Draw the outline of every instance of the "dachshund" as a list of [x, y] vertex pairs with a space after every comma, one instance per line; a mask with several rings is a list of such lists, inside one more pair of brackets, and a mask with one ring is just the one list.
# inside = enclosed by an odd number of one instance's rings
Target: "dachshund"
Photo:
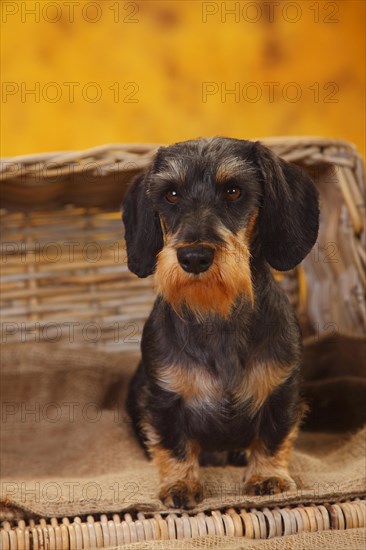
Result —
[[292, 307], [283, 291], [274, 280], [270, 267], [281, 271], [292, 270], [309, 253], [317, 239], [319, 220], [318, 193], [310, 177], [298, 167], [281, 159], [259, 142], [218, 137], [186, 141], [159, 148], [148, 170], [136, 178], [125, 195], [123, 209], [128, 268], [141, 279], [153, 274], [157, 295], [152, 311], [144, 326], [141, 343], [142, 359], [130, 383], [126, 406], [138, 439], [159, 470], [161, 480], [159, 497], [165, 506], [175, 508], [194, 508], [205, 496], [199, 477], [200, 457], [205, 453], [224, 452], [239, 457], [248, 450], [249, 456], [244, 476], [244, 492], [249, 495], [274, 494], [296, 488], [288, 470], [290, 454], [305, 408], [299, 392], [301, 353], [301, 332]]

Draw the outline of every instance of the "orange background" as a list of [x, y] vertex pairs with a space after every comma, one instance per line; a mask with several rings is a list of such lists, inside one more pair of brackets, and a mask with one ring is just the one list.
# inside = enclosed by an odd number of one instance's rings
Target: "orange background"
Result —
[[[105, 0], [72, 2], [40, 0], [42, 1], [2, 2], [2, 113], [1, 122], [2, 154], [8, 156], [43, 151], [81, 149], [109, 142], [171, 142], [200, 136], [221, 135], [246, 138], [280, 135], [316, 135], [342, 138], [354, 142], [363, 154], [365, 145], [364, 122], [364, 56], [365, 4], [363, 0], [343, 0], [335, 2], [304, 0], [289, 2], [284, 0], [253, 2], [147, 1], [123, 2]], [[211, 95], [203, 93], [208, 82]], [[234, 95], [224, 92], [235, 89]]]

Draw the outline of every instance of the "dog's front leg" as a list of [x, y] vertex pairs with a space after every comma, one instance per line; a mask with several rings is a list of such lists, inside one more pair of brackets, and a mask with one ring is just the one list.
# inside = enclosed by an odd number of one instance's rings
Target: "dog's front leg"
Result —
[[197, 444], [192, 441], [187, 441], [183, 452], [178, 456], [170, 449], [165, 448], [160, 445], [154, 445], [149, 448], [154, 462], [159, 470], [161, 486], [160, 487], [159, 497], [164, 504], [169, 507], [180, 508], [192, 508], [203, 499], [203, 488], [199, 480], [199, 466], [198, 459], [199, 449]]
[[249, 448], [250, 454], [248, 465], [244, 477], [244, 492], [249, 495], [255, 495], [274, 494], [290, 490], [291, 489], [296, 489], [296, 485], [289, 473], [288, 468], [293, 443], [297, 436], [298, 426], [296, 423], [278, 447], [275, 452], [271, 452], [260, 437], [255, 439]]
[[[143, 432], [145, 442], [149, 455], [159, 471], [160, 483], [159, 498], [167, 507], [180, 508], [193, 508], [197, 504], [203, 500], [203, 488], [199, 480], [199, 455], [200, 449], [198, 444], [194, 441], [182, 435], [181, 431], [177, 432], [179, 435], [168, 449], [167, 444], [163, 444], [164, 438], [153, 425], [147, 414], [140, 424]], [[167, 420], [165, 412], [165, 423]]]

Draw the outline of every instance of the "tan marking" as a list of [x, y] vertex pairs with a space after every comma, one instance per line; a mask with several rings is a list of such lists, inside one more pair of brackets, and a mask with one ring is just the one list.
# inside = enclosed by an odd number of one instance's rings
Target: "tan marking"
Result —
[[204, 368], [199, 366], [189, 368], [185, 368], [176, 364], [159, 367], [156, 373], [158, 384], [165, 389], [179, 394], [183, 399], [189, 403], [200, 402], [214, 405], [222, 396], [223, 392], [222, 386], [218, 380]]
[[151, 424], [150, 420], [147, 415], [142, 417], [139, 424], [142, 431], [147, 440], [146, 443], [149, 452], [150, 454], [150, 449], [160, 444], [160, 438], [155, 429]]
[[270, 478], [278, 478], [277, 486], [273, 492], [279, 492], [287, 490], [296, 486], [288, 471], [288, 467], [294, 442], [297, 437], [301, 418], [306, 407], [301, 405], [301, 410], [298, 418], [288, 435], [284, 440], [274, 455], [269, 455], [264, 444], [260, 439], [256, 439], [249, 448], [250, 454], [247, 468], [246, 468], [244, 481], [246, 493], [254, 495], [253, 488], [255, 484], [261, 483]]
[[258, 362], [247, 366], [242, 380], [233, 396], [234, 402], [239, 403], [246, 403], [247, 411], [253, 416], [257, 413], [260, 408], [275, 389], [286, 381], [292, 371], [293, 366], [273, 363]]
[[151, 447], [151, 451], [153, 458], [153, 463], [158, 467], [161, 479], [166, 485], [174, 484], [178, 481], [187, 480], [198, 479], [199, 471], [199, 465], [198, 461], [199, 447], [195, 442], [191, 441], [187, 443], [186, 450], [186, 456], [185, 460], [179, 460], [172, 455], [171, 451], [160, 446], [155, 446]]
[[198, 444], [193, 441], [188, 442], [186, 448], [186, 460], [179, 460], [172, 455], [170, 450], [166, 449], [161, 445], [160, 438], [152, 424], [146, 415], [140, 423], [141, 428], [144, 434], [147, 438], [146, 446], [153, 459], [153, 463], [158, 467], [160, 474], [162, 480], [167, 483], [171, 483], [186, 478], [198, 478], [198, 473], [199, 467], [198, 460], [199, 448]]
[[199, 464], [198, 460], [199, 450], [199, 445], [192, 441], [188, 441], [186, 448], [186, 456], [185, 460], [179, 460], [173, 456], [170, 451], [160, 446], [152, 446], [151, 453], [153, 457], [153, 463], [158, 467], [161, 484], [159, 497], [166, 506], [174, 506], [173, 495], [183, 495], [188, 499], [187, 506], [192, 507], [202, 500], [203, 496], [203, 489], [199, 481]]
[[246, 161], [237, 157], [227, 157], [219, 165], [216, 170], [215, 178], [217, 183], [221, 184], [226, 182], [232, 178], [242, 176], [246, 173], [254, 173], [254, 169], [252, 165]]
[[155, 274], [155, 284], [157, 292], [167, 300], [179, 315], [183, 305], [187, 305], [199, 319], [211, 312], [217, 313], [226, 318], [238, 297], [248, 295], [253, 305], [253, 292], [249, 262], [250, 254], [244, 229], [235, 235], [223, 227], [220, 232], [225, 242], [224, 246], [215, 246], [215, 254], [214, 261], [209, 270], [198, 275], [187, 273], [180, 266], [177, 259], [177, 244], [173, 235], [167, 235], [167, 244], [159, 253], [157, 259], [157, 266]]
[[192, 440], [187, 442], [185, 451], [186, 455], [185, 460], [179, 460], [172, 455], [171, 451], [162, 446], [159, 436], [146, 415], [139, 424], [147, 439], [146, 443], [148, 452], [159, 471], [160, 481], [160, 486], [159, 498], [168, 506], [174, 506], [173, 495], [184, 496], [187, 500], [187, 506], [192, 507], [202, 500], [203, 496], [203, 489], [199, 481], [199, 463], [198, 458], [200, 450], [198, 443]]
[[245, 229], [245, 233], [246, 243], [250, 243], [252, 238], [255, 226], [256, 221], [258, 216], [258, 210], [255, 210], [253, 214], [251, 216], [247, 225]]

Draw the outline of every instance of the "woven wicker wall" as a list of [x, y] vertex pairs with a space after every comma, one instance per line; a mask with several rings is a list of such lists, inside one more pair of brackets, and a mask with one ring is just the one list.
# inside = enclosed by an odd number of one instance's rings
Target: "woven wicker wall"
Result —
[[[133, 177], [149, 164], [157, 146], [151, 145], [134, 146], [119, 144], [84, 151], [2, 159], [2, 261], [1, 294], [3, 341], [63, 341], [73, 345], [88, 345], [115, 351], [138, 349], [143, 323], [151, 308], [154, 298], [151, 278], [141, 281], [127, 271], [119, 207], [127, 186]], [[365, 259], [364, 204], [364, 182], [362, 162], [352, 145], [336, 140], [281, 138], [265, 141], [276, 153], [308, 170], [315, 180], [321, 194], [321, 224], [318, 242], [304, 263], [293, 272], [276, 275], [288, 293], [301, 321], [305, 335], [314, 334], [322, 335], [337, 332], [362, 332], [364, 328]]]

